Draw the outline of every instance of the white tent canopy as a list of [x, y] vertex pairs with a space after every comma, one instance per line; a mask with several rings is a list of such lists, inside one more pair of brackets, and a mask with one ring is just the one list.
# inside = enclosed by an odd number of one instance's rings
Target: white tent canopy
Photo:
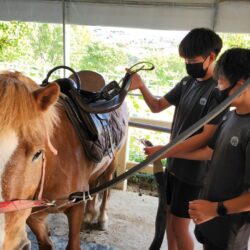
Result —
[[220, 32], [245, 33], [250, 33], [250, 0], [243, 1], [235, 0], [175, 0], [120, 0], [116, 1], [110, 0], [97, 1], [93, 0], [25, 0], [0, 0], [0, 20], [13, 20], [30, 21], [50, 23], [61, 23], [90, 25], [126, 27], [156, 29], [173, 30], [189, 30], [195, 27], [207, 27]]

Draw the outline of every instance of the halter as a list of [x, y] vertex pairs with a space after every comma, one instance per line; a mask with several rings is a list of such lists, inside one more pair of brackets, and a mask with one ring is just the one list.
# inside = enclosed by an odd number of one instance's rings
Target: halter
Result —
[[46, 159], [43, 152], [42, 159], [42, 172], [40, 184], [40, 188], [37, 200], [18, 200], [6, 201], [0, 202], [0, 213], [4, 213], [18, 211], [20, 210], [33, 208], [35, 207], [46, 206], [48, 205], [47, 202], [42, 199], [43, 188], [44, 184], [45, 172]]
[[[49, 202], [42, 199], [42, 195], [43, 193], [45, 176], [46, 168], [46, 159], [44, 153], [42, 155], [42, 170], [40, 184], [39, 192], [37, 198], [37, 200], [26, 200], [26, 199], [7, 201], [0, 202], [0, 213], [4, 213], [18, 211], [20, 210], [46, 206], [54, 206], [54, 202]], [[45, 126], [47, 141], [48, 146], [51, 152], [55, 155], [57, 155], [57, 151], [52, 144], [50, 140], [50, 139], [46, 126]]]

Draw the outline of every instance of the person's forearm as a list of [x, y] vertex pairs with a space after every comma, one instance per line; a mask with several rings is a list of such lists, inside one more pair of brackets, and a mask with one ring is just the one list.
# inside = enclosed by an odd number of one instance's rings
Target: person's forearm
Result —
[[143, 84], [140, 88], [140, 90], [146, 103], [150, 109], [153, 113], [157, 113], [161, 111], [162, 111], [159, 106], [159, 99], [157, 98], [153, 95], [152, 94], [147, 87]]
[[201, 133], [195, 135], [189, 138], [183, 142], [179, 144], [169, 151], [166, 155], [166, 157], [177, 157], [181, 154], [182, 155], [185, 153], [194, 151], [200, 149], [205, 146], [206, 146], [209, 140], [213, 135], [216, 129], [216, 126], [214, 125], [206, 125]]
[[166, 157], [173, 157], [178, 158], [178, 156], [183, 155], [183, 156], [187, 155], [187, 156], [189, 155], [184, 153], [187, 153], [192, 152], [206, 146], [208, 139], [206, 138], [201, 138], [204, 137], [200, 134], [199, 134], [190, 138], [179, 144], [168, 152], [166, 155]]
[[250, 211], [250, 193], [248, 192], [247, 192], [235, 198], [228, 200], [224, 201], [224, 205], [227, 209], [228, 210], [228, 214], [231, 214], [243, 212]]
[[191, 160], [203, 161], [207, 160], [211, 160], [212, 154], [213, 154], [213, 150], [207, 147], [205, 147], [191, 152], [181, 153], [181, 152], [176, 154], [175, 157], [175, 158], [179, 158]]

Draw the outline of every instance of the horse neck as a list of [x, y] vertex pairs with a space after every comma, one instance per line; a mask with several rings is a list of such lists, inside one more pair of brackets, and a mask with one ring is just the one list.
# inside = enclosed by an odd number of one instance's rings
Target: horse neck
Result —
[[[51, 138], [51, 142], [57, 151], [57, 155], [54, 155], [48, 148], [46, 151], [46, 173], [44, 189], [45, 190], [44, 194], [49, 196], [54, 194], [50, 194], [53, 185], [59, 186], [69, 193], [73, 191], [71, 189], [78, 189], [77, 184], [87, 182], [88, 177], [91, 171], [91, 165], [83, 150], [83, 148], [76, 132], [63, 108], [61, 106], [58, 110], [60, 120], [55, 128], [54, 132]], [[69, 190], [66, 190], [65, 183], [68, 183], [73, 179], [75, 179], [75, 184], [69, 185]]]

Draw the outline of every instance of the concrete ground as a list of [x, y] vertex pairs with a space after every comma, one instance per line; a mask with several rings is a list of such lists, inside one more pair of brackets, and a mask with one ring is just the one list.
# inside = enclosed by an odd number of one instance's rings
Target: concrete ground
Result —
[[[81, 239], [82, 243], [81, 248], [87, 250], [145, 250], [149, 248], [154, 235], [154, 225], [158, 202], [158, 198], [146, 195], [139, 196], [139, 193], [121, 191], [112, 189], [110, 198], [108, 212], [109, 216], [109, 226], [107, 231], [87, 230], [81, 233]], [[57, 214], [49, 216], [49, 223], [52, 235], [52, 239], [54, 243], [55, 250], [65, 249], [67, 241], [67, 221], [65, 216]], [[32, 240], [32, 250], [38, 249], [34, 239]], [[195, 246], [195, 250], [201, 250], [202, 246], [196, 242]], [[161, 249], [167, 249], [166, 240], [164, 241]], [[193, 231], [194, 226], [192, 223], [190, 230]], [[30, 234], [30, 238], [33, 238], [32, 234]]]

